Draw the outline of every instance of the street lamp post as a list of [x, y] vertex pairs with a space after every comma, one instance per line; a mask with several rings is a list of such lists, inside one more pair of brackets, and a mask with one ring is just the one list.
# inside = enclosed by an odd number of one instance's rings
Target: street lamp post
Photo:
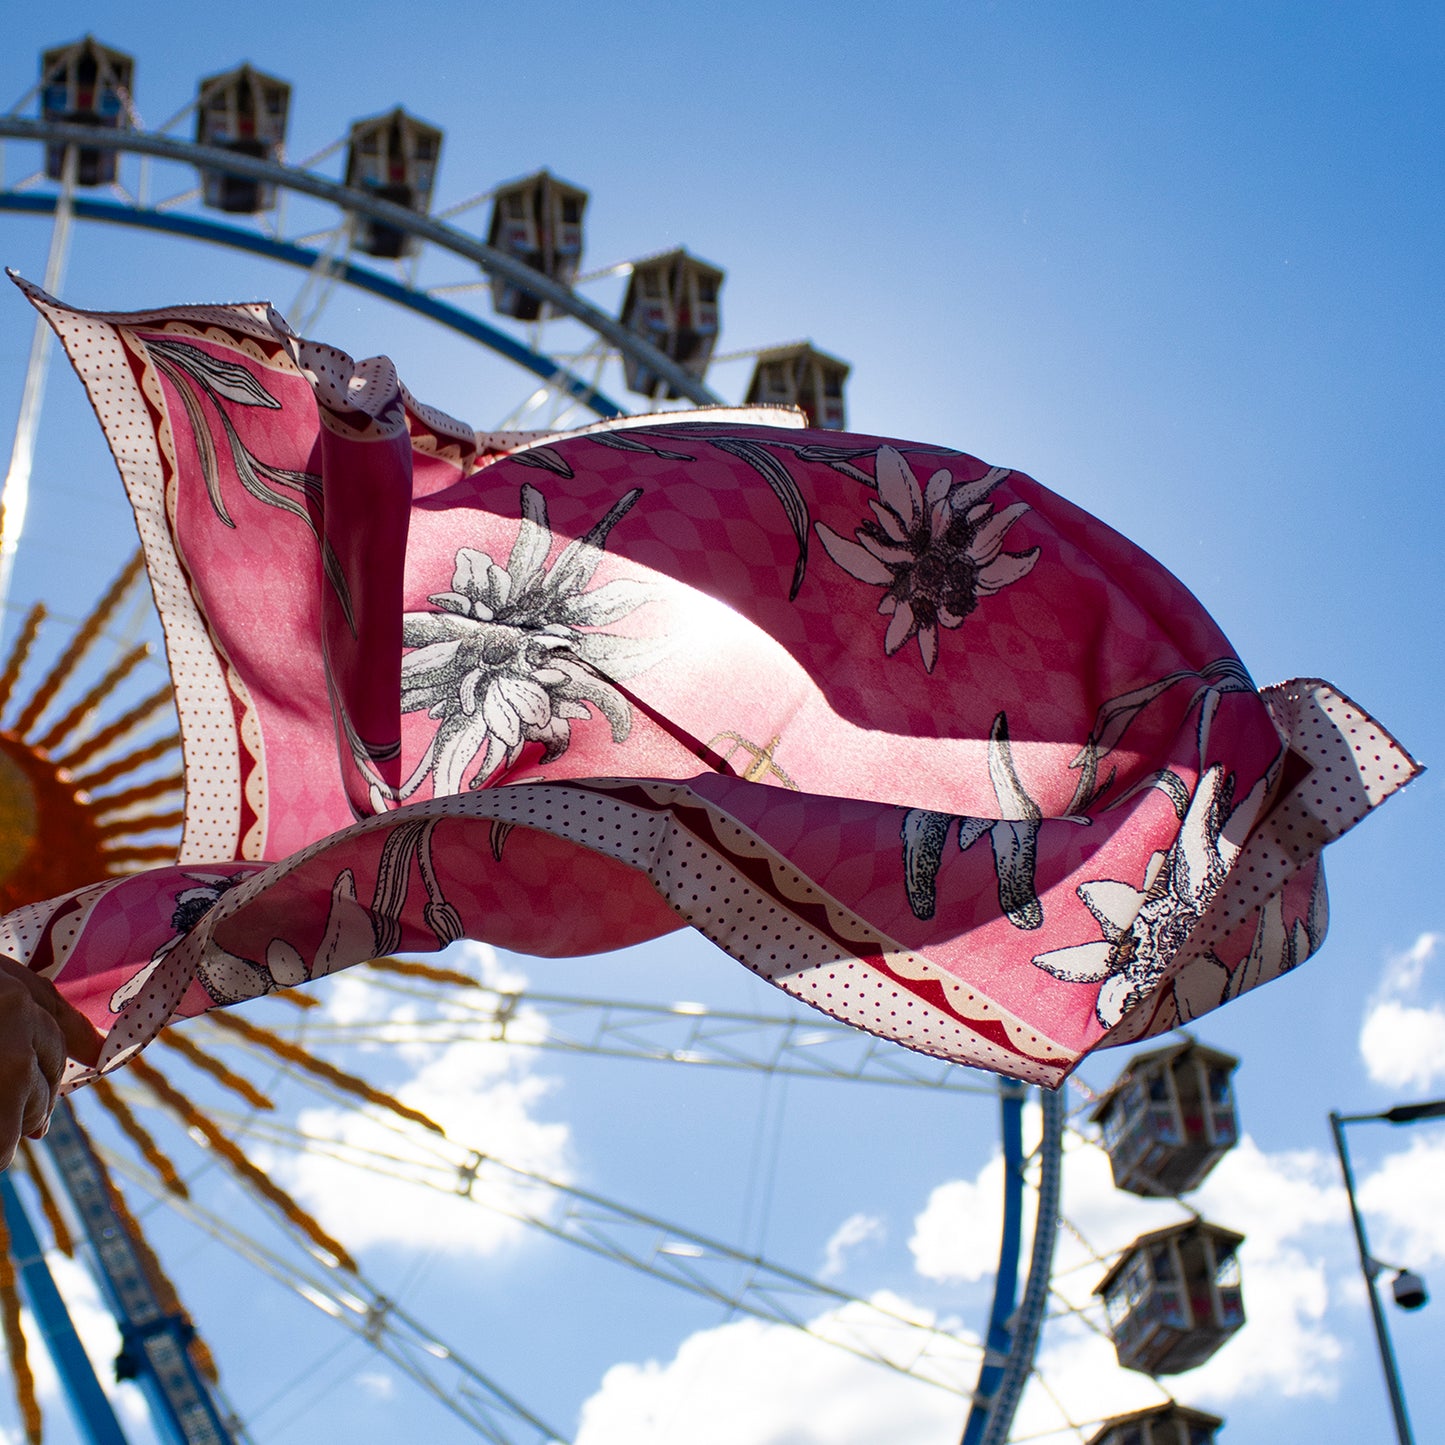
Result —
[[1376, 1280], [1383, 1266], [1371, 1255], [1355, 1193], [1353, 1173], [1345, 1141], [1344, 1125], [1349, 1123], [1379, 1121], [1400, 1125], [1433, 1118], [1445, 1118], [1445, 1099], [1416, 1104], [1399, 1105], [1380, 1113], [1345, 1115], [1332, 1111], [1329, 1116], [1348, 1198], [1361, 1265], [1366, 1284], [1382, 1366], [1394, 1418], [1399, 1445], [1414, 1445], [1396, 1360], [1376, 1286]]

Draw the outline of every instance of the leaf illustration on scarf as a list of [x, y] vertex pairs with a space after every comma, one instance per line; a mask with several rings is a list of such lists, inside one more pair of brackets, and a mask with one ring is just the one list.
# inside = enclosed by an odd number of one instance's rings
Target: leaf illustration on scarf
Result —
[[[317, 474], [274, 467], [253, 455], [241, 440], [222, 402], [275, 409], [280, 405], [249, 372], [235, 364], [217, 360], [198, 347], [170, 340], [146, 339], [158, 368], [171, 380], [187, 412], [207, 493], [218, 519], [231, 530], [236, 525], [224, 503], [217, 454], [198, 396], [205, 395], [215, 408], [226, 435], [233, 465], [244, 490], [257, 500], [295, 516], [307, 526], [320, 549], [324, 573], [335, 594], [349, 630], [356, 635], [354, 607], [348, 582], [333, 548], [322, 533], [315, 517], [320, 513], [321, 479]], [[301, 493], [300, 501], [287, 492]]]
[[378, 865], [374, 899], [371, 911], [377, 956], [389, 953], [396, 947], [400, 937], [399, 918], [408, 888], [411, 854], [416, 841], [425, 824], [422, 820], [399, 825], [388, 833]]
[[308, 960], [296, 946], [281, 937], [273, 938], [266, 948], [266, 969], [275, 987], [292, 988], [313, 979], [327, 976], [362, 954], [370, 953], [378, 957], [390, 950], [376, 947], [375, 916], [358, 901], [353, 872], [344, 868], [333, 881], [326, 925], [320, 945]]
[[[1099, 784], [1098, 773], [1101, 760], [1119, 744], [1134, 721], [1151, 704], [1181, 682], [1192, 681], [1197, 684], [1187, 708], [1191, 709], [1204, 698], [1198, 730], [1202, 767], [1210, 722], [1219, 697], [1230, 692], [1253, 692], [1253, 683], [1243, 665], [1232, 656], [1213, 661], [1197, 672], [1178, 671], [1104, 702], [1099, 708], [1088, 740], [1069, 766], [1080, 774], [1068, 812], [1084, 812], [1109, 790], [1115, 778], [1112, 772]], [[1188, 805], [1189, 792], [1177, 775], [1169, 774], [1172, 785], [1163, 773], [1155, 773], [1115, 801], [1115, 806], [1144, 787], [1160, 784], [1170, 796], [1180, 819]]]
[[[849, 445], [810, 443], [795, 447], [795, 453], [801, 461], [819, 462], [835, 467], [866, 457], [876, 456], [877, 447], [869, 445]], [[872, 478], [865, 473], [858, 473], [872, 485]]]
[[275, 986], [290, 987], [329, 974], [364, 957], [382, 957], [394, 951], [402, 940], [401, 918], [411, 886], [411, 867], [415, 861], [428, 897], [422, 917], [442, 948], [460, 938], [465, 928], [457, 909], [443, 896], [432, 859], [432, 841], [438, 819], [430, 818], [400, 824], [388, 833], [382, 849], [371, 905], [359, 902], [353, 871], [344, 867], [334, 879], [326, 928], [321, 944], [309, 958], [286, 938], [273, 938], [266, 949], [266, 966]]
[[[1037, 929], [1045, 920], [1035, 881], [1037, 839], [1042, 820], [1041, 810], [1025, 788], [1014, 765], [1005, 712], [994, 719], [989, 741], [989, 771], [1000, 811], [997, 819], [948, 814], [924, 809], [910, 809], [902, 823], [904, 883], [912, 912], [922, 921], [932, 918], [936, 909], [936, 880], [948, 831], [957, 822], [959, 851], [966, 851], [987, 835], [993, 850], [1000, 909], [1014, 927], [1025, 930]], [[1074, 818], [1068, 821], [1087, 823], [1088, 819]]]
[[169, 339], [151, 337], [147, 339], [147, 347], [155, 355], [166, 358], [187, 372], [212, 395], [245, 406], [255, 406], [278, 411], [282, 404], [271, 395], [254, 375], [241, 365], [214, 357], [199, 347]]
[[171, 379], [187, 413], [192, 436], [195, 440], [201, 471], [211, 505], [219, 520], [228, 528], [235, 529], [235, 523], [226, 508], [220, 485], [219, 466], [213, 441], [196, 392], [183, 382], [177, 368], [160, 355], [154, 358], [159, 369]]
[[692, 462], [698, 459], [690, 454], [649, 445], [637, 439], [637, 433], [643, 429], [625, 429], [614, 431], [601, 431], [587, 435], [587, 439], [595, 444], [617, 450], [651, 455], [661, 459], [685, 462]]
[[553, 448], [549, 446], [540, 445], [522, 449], [511, 454], [511, 460], [521, 465], [547, 470], [566, 479], [571, 479], [575, 474], [569, 463]]
[[741, 437], [714, 437], [708, 439], [713, 446], [745, 462], [763, 477], [781, 504], [798, 546], [798, 557], [789, 592], [789, 601], [796, 599], [803, 583], [808, 557], [810, 513], [802, 492], [783, 464], [762, 443]]

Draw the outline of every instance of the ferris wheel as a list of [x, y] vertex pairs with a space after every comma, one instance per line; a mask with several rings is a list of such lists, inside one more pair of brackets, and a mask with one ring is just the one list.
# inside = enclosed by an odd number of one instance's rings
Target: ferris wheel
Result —
[[[747, 1321], [790, 1332], [951, 1396], [963, 1445], [1003, 1445], [1032, 1374], [1044, 1320], [1060, 1307], [1050, 1281], [1065, 1133], [1066, 1097], [1045, 1094], [1037, 1136], [1026, 1141], [1026, 1089], [930, 1061], [785, 1006], [679, 1002], [530, 986], [478, 950], [435, 965], [389, 959], [315, 997], [296, 993], [170, 1031], [144, 1062], [59, 1117], [51, 1141], [31, 1153], [21, 1206], [56, 1243], [120, 1251], [103, 1288], [129, 1277], [136, 1296], [111, 1303], [122, 1323], [121, 1369], [150, 1388], [162, 1440], [274, 1438], [271, 1412], [304, 1386], [231, 1402], [221, 1390], [234, 1331], [190, 1304], [190, 1267], [213, 1271], [222, 1252], [279, 1285], [278, 1336], [329, 1319], [337, 1338], [376, 1351], [435, 1411], [434, 1435], [531, 1444], [571, 1438], [505, 1371], [530, 1321], [567, 1307], [561, 1276], [511, 1281], [520, 1318], [481, 1345], [426, 1325], [401, 1280], [436, 1268], [435, 1240], [419, 1239], [418, 1262], [384, 1279], [310, 1199], [347, 1188], [379, 1209], [406, 1210], [405, 1198], [448, 1200], [453, 1227], [497, 1241], [487, 1259], [515, 1250], [572, 1255], [577, 1271], [607, 1265], [628, 1280], [610, 1337], [594, 1323], [581, 1354], [602, 1370], [628, 1351], [663, 1351], [651, 1291], [664, 1282], [686, 1299], [684, 1330]], [[198, 243], [231, 260], [243, 253], [299, 276], [291, 322], [311, 330], [339, 286], [372, 295], [502, 361], [494, 426], [543, 432], [624, 413], [622, 389], [655, 406], [718, 404], [706, 375], [719, 356], [721, 268], [677, 248], [587, 273], [581, 263], [587, 192], [543, 171], [433, 210], [441, 133], [402, 109], [351, 124], [344, 139], [298, 166], [282, 160], [290, 89], [247, 66], [202, 80], [193, 101], [155, 131], [135, 115], [133, 59], [88, 38], [44, 55], [41, 85], [0, 121], [0, 209], [17, 225], [50, 224], [46, 288], [60, 288], [70, 245], [125, 230]], [[816, 1117], [887, 1112], [879, 1095], [928, 1120], [930, 1135], [969, 1137], [979, 1164], [997, 1144], [1003, 1162], [996, 1264], [961, 1309], [928, 1316], [880, 1293], [852, 1294], [821, 1270], [779, 1264], [764, 1247], [789, 1105]], [[14, 747], [63, 766], [101, 805], [68, 821], [108, 872], [167, 858], [179, 779], [160, 666], [146, 655], [132, 568], [97, 602], [7, 628], [4, 728]], [[615, 1197], [534, 1132], [512, 1153], [493, 1131], [428, 1114], [418, 1077], [453, 1065], [459, 1045], [483, 1056], [491, 1101], [537, 1089], [550, 1064], [577, 1070], [567, 1086], [612, 1092], [614, 1114], [673, 1109], [672, 1132], [649, 1147], [672, 1157], [682, 1110], [697, 1110], [704, 1137], [734, 1135], [747, 1179], [742, 1236], [727, 1244], [714, 1207]], [[736, 354], [753, 364], [740, 401], [801, 406], [815, 426], [843, 427], [846, 364], [804, 342]], [[5, 508], [13, 522], [37, 447], [47, 352], [31, 345]], [[169, 1404], [156, 1351], [184, 1374], [197, 1405]], [[718, 1122], [730, 1090], [746, 1089], [757, 1123]], [[1105, 1438], [1061, 1411], [1060, 1439]], [[482, 235], [456, 223], [486, 205], [491, 217]], [[624, 288], [614, 314], [587, 295]], [[104, 1424], [81, 1427], [81, 1438], [125, 1439]], [[6, 530], [5, 578], [16, 534]]]

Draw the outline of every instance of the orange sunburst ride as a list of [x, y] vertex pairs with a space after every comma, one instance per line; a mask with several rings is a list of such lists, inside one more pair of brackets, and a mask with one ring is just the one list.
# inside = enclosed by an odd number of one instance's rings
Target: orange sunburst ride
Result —
[[[183, 787], [180, 774], [144, 777], [146, 769], [180, 747], [174, 724], [141, 746], [132, 746], [138, 732], [170, 707], [170, 687], [164, 686], [117, 716], [104, 718], [105, 706], [119, 687], [151, 653], [147, 645], [133, 646], [60, 716], [42, 722], [69, 680], [92, 665], [105, 628], [142, 573], [139, 555], [122, 572], [87, 618], [80, 624], [49, 671], [0, 730], [0, 913], [144, 866], [170, 861], [175, 855], [175, 830], [183, 816], [175, 801]], [[0, 710], [9, 705], [46, 613], [38, 605], [29, 614], [0, 675]]]

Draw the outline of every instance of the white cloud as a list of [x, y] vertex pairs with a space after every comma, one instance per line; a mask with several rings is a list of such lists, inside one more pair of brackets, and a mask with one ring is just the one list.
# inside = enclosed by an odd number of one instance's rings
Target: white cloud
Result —
[[[554, 1088], [553, 1081], [534, 1073], [536, 1051], [508, 1043], [480, 1047], [470, 1039], [445, 1045], [413, 1041], [388, 1048], [388, 1061], [406, 1070], [401, 1081], [378, 1081], [390, 1094], [444, 1127], [445, 1141], [372, 1105], [342, 1104], [303, 1108], [295, 1123], [312, 1145], [294, 1157], [269, 1150], [268, 1167], [350, 1249], [376, 1244], [413, 1245], [420, 1236], [441, 1249], [485, 1256], [518, 1237], [524, 1226], [505, 1216], [514, 1209], [547, 1211], [551, 1193], [483, 1163], [467, 1197], [458, 1192], [460, 1170], [479, 1159], [497, 1160], [552, 1178], [567, 1178], [569, 1131], [564, 1123], [539, 1120], [539, 1108]], [[341, 1021], [387, 1018], [400, 1029], [413, 1009], [361, 971], [339, 978], [326, 997], [327, 1014]], [[474, 947], [463, 961], [493, 986], [519, 988], [523, 980], [501, 976], [490, 951]], [[428, 1002], [428, 1017], [445, 1018], [449, 1005], [444, 995]], [[364, 1176], [355, 1165], [375, 1164]]]
[[1336, 1366], [1344, 1354], [1344, 1344], [1330, 1328], [1325, 1316], [1330, 1298], [1325, 1262], [1291, 1246], [1273, 1253], [1251, 1250], [1248, 1239], [1241, 1251], [1247, 1325], [1204, 1366], [1182, 1377], [1190, 1394], [1217, 1403], [1250, 1396], [1334, 1397], [1340, 1384]]
[[1301, 1150], [1266, 1153], [1246, 1134], [1235, 1148], [1226, 1154], [1190, 1201], [1211, 1220], [1245, 1233], [1252, 1253], [1267, 1255], [1313, 1228], [1347, 1225], [1347, 1203], [1334, 1156], [1319, 1150]]
[[1049, 1328], [1037, 1361], [1037, 1378], [1024, 1390], [1011, 1436], [1043, 1445], [1077, 1445], [1080, 1436], [1070, 1423], [1090, 1425], [1106, 1418], [1162, 1402], [1166, 1392], [1148, 1377], [1119, 1369], [1112, 1343], [1080, 1316], [1067, 1316]]
[[[1067, 1144], [1061, 1209], [1072, 1228], [1062, 1232], [1055, 1257], [1062, 1267], [1079, 1266], [1092, 1257], [1101, 1255], [1111, 1258], [1141, 1234], [1184, 1219], [1186, 1213], [1171, 1200], [1144, 1198], [1116, 1188], [1107, 1156], [1098, 1146], [1076, 1139]], [[1104, 1271], [1101, 1266], [1089, 1282], [1090, 1291]]]
[[834, 1279], [843, 1273], [847, 1263], [847, 1255], [861, 1245], [883, 1239], [886, 1233], [883, 1218], [865, 1213], [855, 1213], [846, 1218], [825, 1245], [824, 1261], [818, 1276], [824, 1280]]
[[1389, 960], [1385, 977], [1386, 986], [1396, 991], [1408, 991], [1418, 988], [1423, 980], [1426, 965], [1435, 955], [1445, 936], [1434, 932], [1424, 932], [1419, 935], [1412, 946]]
[[[865, 1362], [792, 1328], [744, 1319], [694, 1334], [684, 1340], [671, 1362], [620, 1363], [607, 1371], [599, 1390], [584, 1405], [576, 1445], [727, 1445], [896, 1445], [899, 1441], [951, 1439], [957, 1436], [967, 1407], [957, 1396]], [[847, 1305], [814, 1321], [818, 1329], [872, 1330], [865, 1306]], [[902, 1307], [897, 1298], [879, 1298], [891, 1308]]]
[[993, 1273], [996, 1265], [1002, 1218], [1001, 1198], [1003, 1177], [1003, 1159], [996, 1153], [973, 1180], [951, 1180], [933, 1189], [923, 1210], [915, 1219], [909, 1246], [917, 1273], [927, 1279], [946, 1282], [975, 1282]]
[[1356, 1193], [1366, 1219], [1372, 1253], [1392, 1262], [1418, 1269], [1445, 1259], [1445, 1124], [1420, 1125], [1421, 1132], [1411, 1139], [1408, 1149], [1386, 1156], [1380, 1167], [1361, 1182]]
[[[672, 1360], [618, 1364], [585, 1407], [577, 1445], [770, 1445], [890, 1445], [899, 1440], [953, 1438], [965, 1414], [955, 1399], [871, 1368], [782, 1327], [740, 1320], [685, 1339]], [[1242, 1400], [1333, 1396], [1345, 1348], [1331, 1326], [1330, 1307], [1344, 1302], [1350, 1275], [1343, 1195], [1330, 1154], [1316, 1150], [1265, 1152], [1248, 1136], [1221, 1163], [1192, 1201], [1208, 1218], [1247, 1234], [1241, 1250], [1248, 1324], [1202, 1369], [1164, 1382], [1181, 1398], [1224, 1413]], [[1115, 1253], [1139, 1234], [1187, 1216], [1174, 1201], [1141, 1199], [1115, 1189], [1103, 1151], [1073, 1138], [1066, 1156], [1064, 1209], [1070, 1225], [1059, 1234], [1055, 1279], [1057, 1302], [1074, 1307], [1045, 1331], [1038, 1372], [1047, 1387], [1029, 1384], [1013, 1432], [1044, 1445], [1077, 1445], [1077, 1427], [1164, 1400], [1161, 1384], [1119, 1368], [1092, 1291]], [[1003, 1162], [995, 1155], [976, 1176], [939, 1185], [915, 1219], [910, 1246], [919, 1275], [940, 1282], [981, 1280], [995, 1268]], [[1424, 1157], [1371, 1185], [1396, 1197], [1431, 1176], [1445, 1189], [1445, 1167]], [[849, 1220], [833, 1239], [865, 1229]], [[1443, 1202], [1427, 1213], [1445, 1221]], [[1445, 1231], [1429, 1248], [1445, 1251]]]
[[[916, 1216], [909, 1244], [916, 1271], [925, 1278], [941, 1282], [969, 1283], [991, 1276], [996, 1268], [1002, 1224], [1003, 1158], [996, 1150], [974, 1179], [948, 1181], [933, 1190], [922, 1212]], [[1042, 1111], [1032, 1101], [1024, 1108], [1022, 1138], [1026, 1158], [1036, 1152], [1042, 1135]], [[1023, 1253], [1031, 1248], [1032, 1220], [1025, 1211]]]
[[1444, 934], [1423, 932], [1408, 950], [1388, 960], [1379, 988], [1365, 1013], [1358, 1046], [1370, 1079], [1387, 1087], [1424, 1089], [1445, 1078], [1445, 1003], [1425, 997], [1428, 965], [1435, 959]]
[[1347, 1204], [1334, 1157], [1313, 1149], [1266, 1154], [1246, 1135], [1215, 1169], [1192, 1201], [1208, 1219], [1246, 1234], [1239, 1253], [1245, 1289], [1246, 1327], [1215, 1356], [1190, 1377], [1190, 1388], [1218, 1401], [1254, 1394], [1334, 1396], [1338, 1387], [1336, 1365], [1345, 1350], [1325, 1319], [1331, 1296], [1324, 1255], [1302, 1244], [1317, 1231], [1326, 1232], [1341, 1243], [1347, 1239]]
[[[1165, 1395], [1149, 1379], [1119, 1369], [1111, 1342], [1101, 1334], [1104, 1316], [1091, 1291], [1106, 1271], [1109, 1257], [1142, 1233], [1185, 1216], [1169, 1201], [1146, 1200], [1115, 1190], [1105, 1153], [1075, 1136], [1066, 1136], [1063, 1208], [1068, 1224], [1057, 1237], [1053, 1283], [1057, 1302], [1076, 1312], [1051, 1322], [1044, 1334], [1038, 1368], [1047, 1388], [1031, 1382], [1021, 1401], [1014, 1432], [1018, 1437], [1077, 1445], [1079, 1435], [1069, 1422], [1091, 1422], [1160, 1401]], [[973, 1179], [950, 1181], [934, 1189], [917, 1219], [910, 1243], [916, 1269], [923, 1277], [944, 1282], [972, 1282], [988, 1278], [996, 1268], [1002, 1217], [1003, 1161], [995, 1154]], [[1026, 1197], [1024, 1259], [1031, 1245], [1032, 1194]]]
[[1360, 1034], [1360, 1050], [1369, 1076], [1376, 1082], [1392, 1088], [1428, 1088], [1438, 1079], [1445, 1078], [1445, 1007], [1404, 1003], [1391, 999], [1382, 999], [1372, 1004], [1366, 1014]]
[[[273, 1172], [351, 1248], [380, 1244], [412, 1245], [421, 1237], [438, 1248], [486, 1256], [516, 1239], [522, 1226], [506, 1217], [513, 1207], [528, 1208], [537, 1198], [546, 1209], [545, 1193], [484, 1167], [466, 1198], [455, 1190], [467, 1152], [553, 1177], [565, 1176], [568, 1130], [563, 1123], [538, 1123], [532, 1110], [551, 1089], [545, 1080], [533, 1078], [497, 1082], [490, 1065], [475, 1061], [484, 1051], [456, 1044], [397, 1093], [402, 1101], [444, 1124], [465, 1151], [439, 1150], [414, 1127], [405, 1140], [371, 1109], [308, 1109], [297, 1119], [301, 1131], [317, 1145], [298, 1157], [276, 1161]], [[392, 1178], [374, 1168], [362, 1179], [346, 1158], [398, 1160], [389, 1166], [402, 1177]], [[418, 1178], [434, 1186], [419, 1188]]]
[[354, 1383], [365, 1395], [374, 1400], [383, 1401], [393, 1399], [396, 1393], [396, 1381], [392, 1375], [376, 1371], [366, 1371], [357, 1374], [354, 1378]]

